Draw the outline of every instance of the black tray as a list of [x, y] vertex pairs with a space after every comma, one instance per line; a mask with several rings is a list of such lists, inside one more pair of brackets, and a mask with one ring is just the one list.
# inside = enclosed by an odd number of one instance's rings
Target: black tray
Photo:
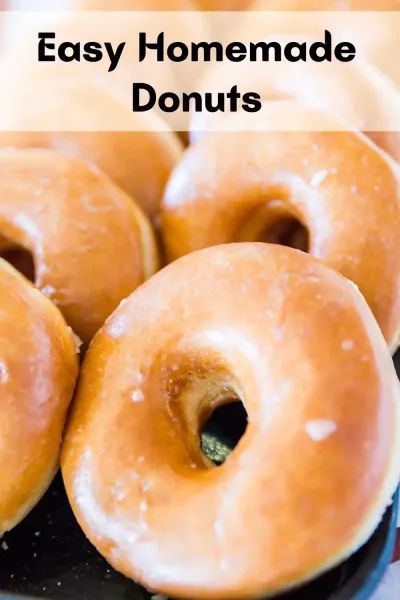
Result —
[[[75, 520], [66, 498], [61, 476], [58, 475], [42, 501], [22, 523], [0, 540], [0, 588], [5, 595], [0, 594], [0, 598], [23, 598], [11, 594], [22, 594], [30, 597], [57, 600], [143, 600], [151, 598], [151, 594], [113, 570], [87, 540]], [[309, 584], [290, 593], [279, 596], [279, 600], [367, 600], [380, 582], [393, 554], [397, 522], [398, 492], [393, 503], [386, 512], [379, 526], [369, 542], [346, 562]], [[219, 412], [209, 425], [207, 433], [211, 436], [217, 436], [223, 445], [234, 446], [236, 440], [240, 438], [245, 427], [245, 416], [242, 405], [236, 403]], [[400, 357], [394, 362], [400, 368]]]

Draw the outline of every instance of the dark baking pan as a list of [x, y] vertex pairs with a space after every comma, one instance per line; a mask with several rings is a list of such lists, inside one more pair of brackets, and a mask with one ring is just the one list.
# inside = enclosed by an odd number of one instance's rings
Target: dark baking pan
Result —
[[[67, 501], [60, 475], [58, 475], [45, 496], [39, 504], [24, 521], [0, 541], [0, 588], [4, 594], [0, 598], [19, 599], [28, 597], [57, 600], [142, 600], [151, 598], [151, 594], [113, 570], [97, 552], [85, 537], [75, 520]], [[380, 582], [393, 554], [397, 520], [398, 493], [394, 502], [387, 510], [379, 526], [369, 542], [347, 561], [309, 584], [292, 592], [279, 596], [279, 600], [367, 600]], [[233, 447], [242, 434], [246, 426], [246, 415], [241, 403], [233, 403], [216, 412], [203, 437], [203, 447], [216, 463], [223, 459], [227, 447]]]

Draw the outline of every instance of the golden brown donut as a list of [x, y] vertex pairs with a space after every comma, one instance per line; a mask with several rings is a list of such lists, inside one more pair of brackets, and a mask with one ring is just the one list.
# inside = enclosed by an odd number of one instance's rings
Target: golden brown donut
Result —
[[61, 310], [68, 323], [84, 342], [88, 342], [119, 302], [157, 269], [157, 253], [151, 228], [145, 217], [131, 199], [104, 175], [77, 159], [51, 150], [9, 150], [0, 153], [0, 254], [19, 246], [32, 253], [35, 269], [35, 285], [51, 298]]
[[133, 132], [53, 132], [36, 133], [0, 132], [0, 147], [27, 148], [53, 148], [76, 156], [90, 164], [96, 165], [136, 201], [139, 206], [152, 220], [156, 220], [165, 187], [172, 170], [178, 163], [182, 153], [182, 147], [176, 135], [171, 132], [145, 131]]
[[[113, 314], [95, 338], [87, 354], [62, 449], [61, 466], [67, 493], [75, 514], [86, 535], [114, 568], [149, 588], [173, 597], [223, 599], [262, 597], [309, 580], [348, 557], [364, 543], [376, 528], [397, 484], [400, 472], [399, 388], [391, 359], [382, 335], [363, 297], [351, 283], [307, 254], [280, 246], [253, 243], [220, 246], [191, 254], [171, 264], [144, 284]], [[242, 399], [248, 414], [247, 432], [223, 465], [216, 469], [200, 450], [199, 433], [213, 410], [232, 399]]]
[[77, 355], [72, 331], [67, 326], [60, 312], [52, 303], [6, 262], [0, 259], [0, 335], [1, 345], [0, 368], [1, 404], [0, 435], [0, 535], [13, 527], [30, 511], [46, 490], [57, 468], [61, 436], [78, 371]]
[[[50, 92], [40, 96], [40, 102], [30, 101], [32, 86], [36, 89], [48, 87], [50, 80], [54, 87], [54, 76], [44, 73], [43, 77], [15, 69], [9, 80], [8, 94], [2, 96], [0, 102], [4, 120], [6, 114], [12, 130], [18, 128], [25, 130], [25, 124], [34, 129], [53, 118], [56, 127], [58, 114], [69, 114], [71, 101], [76, 110], [75, 118], [78, 123], [93, 123], [94, 131], [32, 132], [21, 133], [5, 130], [0, 132], [0, 147], [32, 148], [36, 147], [57, 149], [71, 154], [96, 165], [129, 194], [152, 219], [156, 219], [164, 190], [171, 171], [178, 162], [182, 153], [182, 145], [178, 137], [154, 114], [135, 114], [125, 109], [121, 101], [101, 87], [90, 82], [81, 83], [77, 77], [72, 88], [65, 87], [65, 94], [57, 94], [56, 101]], [[119, 124], [119, 131], [95, 131], [105, 119]], [[60, 77], [55, 85], [60, 86], [69, 82]], [[54, 113], [54, 101], [58, 102], [58, 112]], [[145, 127], [148, 131], [139, 131]], [[87, 102], [89, 96], [92, 102]]]
[[395, 351], [399, 342], [400, 316], [400, 251], [399, 166], [361, 134], [346, 132], [292, 133], [224, 133], [209, 135], [187, 150], [183, 160], [174, 172], [167, 188], [162, 210], [162, 230], [167, 257], [171, 261], [185, 254], [204, 247], [236, 241], [277, 241], [282, 243], [287, 233], [279, 228], [292, 227], [293, 221], [301, 223], [308, 233], [308, 251], [356, 283], [364, 295], [380, 325], [390, 347]]

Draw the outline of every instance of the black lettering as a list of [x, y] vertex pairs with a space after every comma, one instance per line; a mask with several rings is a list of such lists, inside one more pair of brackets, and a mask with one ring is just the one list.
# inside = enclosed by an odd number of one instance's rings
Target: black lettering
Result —
[[247, 112], [253, 113], [261, 111], [262, 105], [260, 94], [252, 92], [248, 92], [243, 95], [243, 110]]
[[[273, 60], [276, 62], [281, 62], [282, 58], [282, 51], [281, 44], [277, 42], [261, 42], [255, 43], [251, 42], [249, 49], [249, 57], [251, 62], [256, 62], [258, 59], [257, 54], [260, 49], [261, 51], [261, 58], [262, 62], [267, 62]], [[274, 51], [274, 55], [273, 59], [270, 59], [270, 52], [272, 49]]]
[[[327, 30], [325, 30], [325, 37], [323, 42], [315, 42], [310, 45], [309, 55], [312, 60], [316, 62], [322, 62], [327, 61], [331, 62], [332, 58], [332, 37], [331, 33]], [[323, 53], [318, 53], [318, 49], [322, 49]]]
[[[167, 49], [167, 55], [170, 60], [174, 62], [181, 62], [185, 61], [188, 57], [189, 53], [188, 48], [184, 43], [180, 42], [174, 42], [169, 45]], [[176, 54], [176, 50], [178, 50], [179, 54]]]
[[115, 50], [114, 49], [112, 43], [106, 42], [105, 46], [108, 56], [110, 60], [110, 66], [107, 72], [111, 72], [116, 69], [118, 65], [124, 49], [126, 44], [125, 42], [119, 44]]
[[[203, 101], [201, 93], [197, 92], [192, 92], [194, 93], [189, 93], [183, 94], [182, 109], [183, 112], [191, 112], [193, 109], [195, 113], [196, 112], [202, 112], [203, 108]], [[192, 100], [194, 103], [194, 109], [190, 105]]]
[[[304, 43], [293, 42], [289, 42], [285, 47], [284, 52], [285, 57], [289, 62], [293, 62], [306, 61], [307, 59], [307, 45], [304, 41]], [[294, 49], [298, 51], [298, 54], [293, 54]]]
[[38, 50], [38, 62], [54, 62], [56, 59], [54, 55], [48, 54], [46, 53], [46, 49], [51, 50], [55, 50], [55, 43], [46, 43], [46, 39], [55, 39], [55, 32], [41, 32], [37, 34], [39, 39]]
[[346, 42], [342, 42], [337, 45], [335, 49], [335, 57], [341, 62], [351, 62], [355, 58], [356, 54], [356, 47], [352, 43]]
[[241, 95], [238, 91], [238, 89], [237, 85], [236, 85], [231, 88], [230, 92], [227, 93], [227, 97], [230, 101], [230, 112], [237, 112], [238, 110], [238, 101], [241, 97]]
[[[168, 113], [173, 112], [179, 109], [180, 104], [180, 100], [178, 95], [171, 92], [167, 92], [160, 95], [158, 103], [161, 110]], [[168, 101], [171, 101], [171, 105], [167, 104]]]
[[242, 62], [246, 57], [247, 52], [245, 44], [237, 42], [233, 42], [228, 44], [226, 48], [226, 55], [227, 59], [233, 62]]
[[[64, 42], [58, 47], [58, 55], [60, 59], [64, 62], [71, 62], [75, 61], [80, 62], [80, 43]], [[70, 54], [69, 50], [73, 51]]]
[[[222, 62], [224, 58], [224, 53], [222, 44], [218, 42], [207, 43], [205, 42], [198, 43], [192, 43], [191, 61], [195, 62], [199, 62], [200, 60], [204, 62], [211, 62], [212, 60], [218, 62]], [[214, 51], [214, 56], [211, 55], [212, 51]], [[200, 50], [202, 53], [202, 57], [200, 57]]]
[[[133, 83], [133, 93], [132, 98], [133, 102], [132, 106], [133, 112], [145, 112], [152, 109], [154, 107], [157, 100], [156, 90], [151, 85], [144, 83]], [[142, 91], [148, 94], [148, 98], [147, 102], [141, 102], [141, 93]]]
[[98, 62], [102, 60], [103, 56], [102, 49], [102, 45], [97, 42], [89, 42], [84, 45], [84, 52], [83, 57], [86, 61], [91, 62]]
[[164, 32], [161, 32], [157, 37], [157, 43], [147, 43], [147, 36], [145, 32], [139, 32], [139, 62], [142, 62], [146, 57], [147, 49], [152, 50], [156, 50], [157, 56], [157, 62], [164, 62]]
[[225, 94], [220, 92], [216, 93], [216, 104], [213, 104], [214, 94], [206, 91], [205, 96], [205, 110], [211, 113], [220, 112], [225, 112]]

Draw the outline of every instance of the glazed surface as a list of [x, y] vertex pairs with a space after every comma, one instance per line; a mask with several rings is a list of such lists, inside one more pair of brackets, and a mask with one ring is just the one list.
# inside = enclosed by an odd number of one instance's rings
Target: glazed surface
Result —
[[0, 377], [1, 399], [0, 440], [0, 534], [12, 528], [25, 516], [45, 492], [57, 468], [61, 437], [78, 372], [77, 349], [72, 332], [56, 307], [6, 262], [0, 259]]
[[[139, 288], [114, 314], [96, 336], [88, 352], [62, 450], [62, 472], [71, 506], [87, 536], [113, 567], [152, 590], [182, 598], [246, 598], [273, 593], [309, 579], [349, 556], [366, 540], [378, 524], [399, 478], [399, 386], [385, 341], [362, 296], [351, 283], [305, 253], [269, 244], [231, 244], [197, 252], [172, 263]], [[202, 426], [217, 406], [234, 399], [243, 401], [248, 414], [248, 430], [222, 467], [214, 467], [201, 451], [199, 437]]]
[[75, 332], [84, 342], [88, 342], [117, 304], [157, 269], [157, 251], [149, 223], [134, 202], [105, 176], [76, 158], [50, 150], [5, 150], [0, 152], [0, 253], [20, 246], [32, 254], [35, 268], [34, 284], [57, 305]]
[[170, 261], [200, 248], [237, 241], [272, 241], [277, 228], [289, 219], [295, 220], [304, 227], [308, 239], [301, 246], [355, 283], [364, 295], [393, 350], [397, 348], [400, 323], [400, 256], [399, 167], [364, 136], [352, 132], [244, 133], [235, 132], [209, 135], [188, 149], [169, 182], [163, 203], [162, 228], [167, 257]]

